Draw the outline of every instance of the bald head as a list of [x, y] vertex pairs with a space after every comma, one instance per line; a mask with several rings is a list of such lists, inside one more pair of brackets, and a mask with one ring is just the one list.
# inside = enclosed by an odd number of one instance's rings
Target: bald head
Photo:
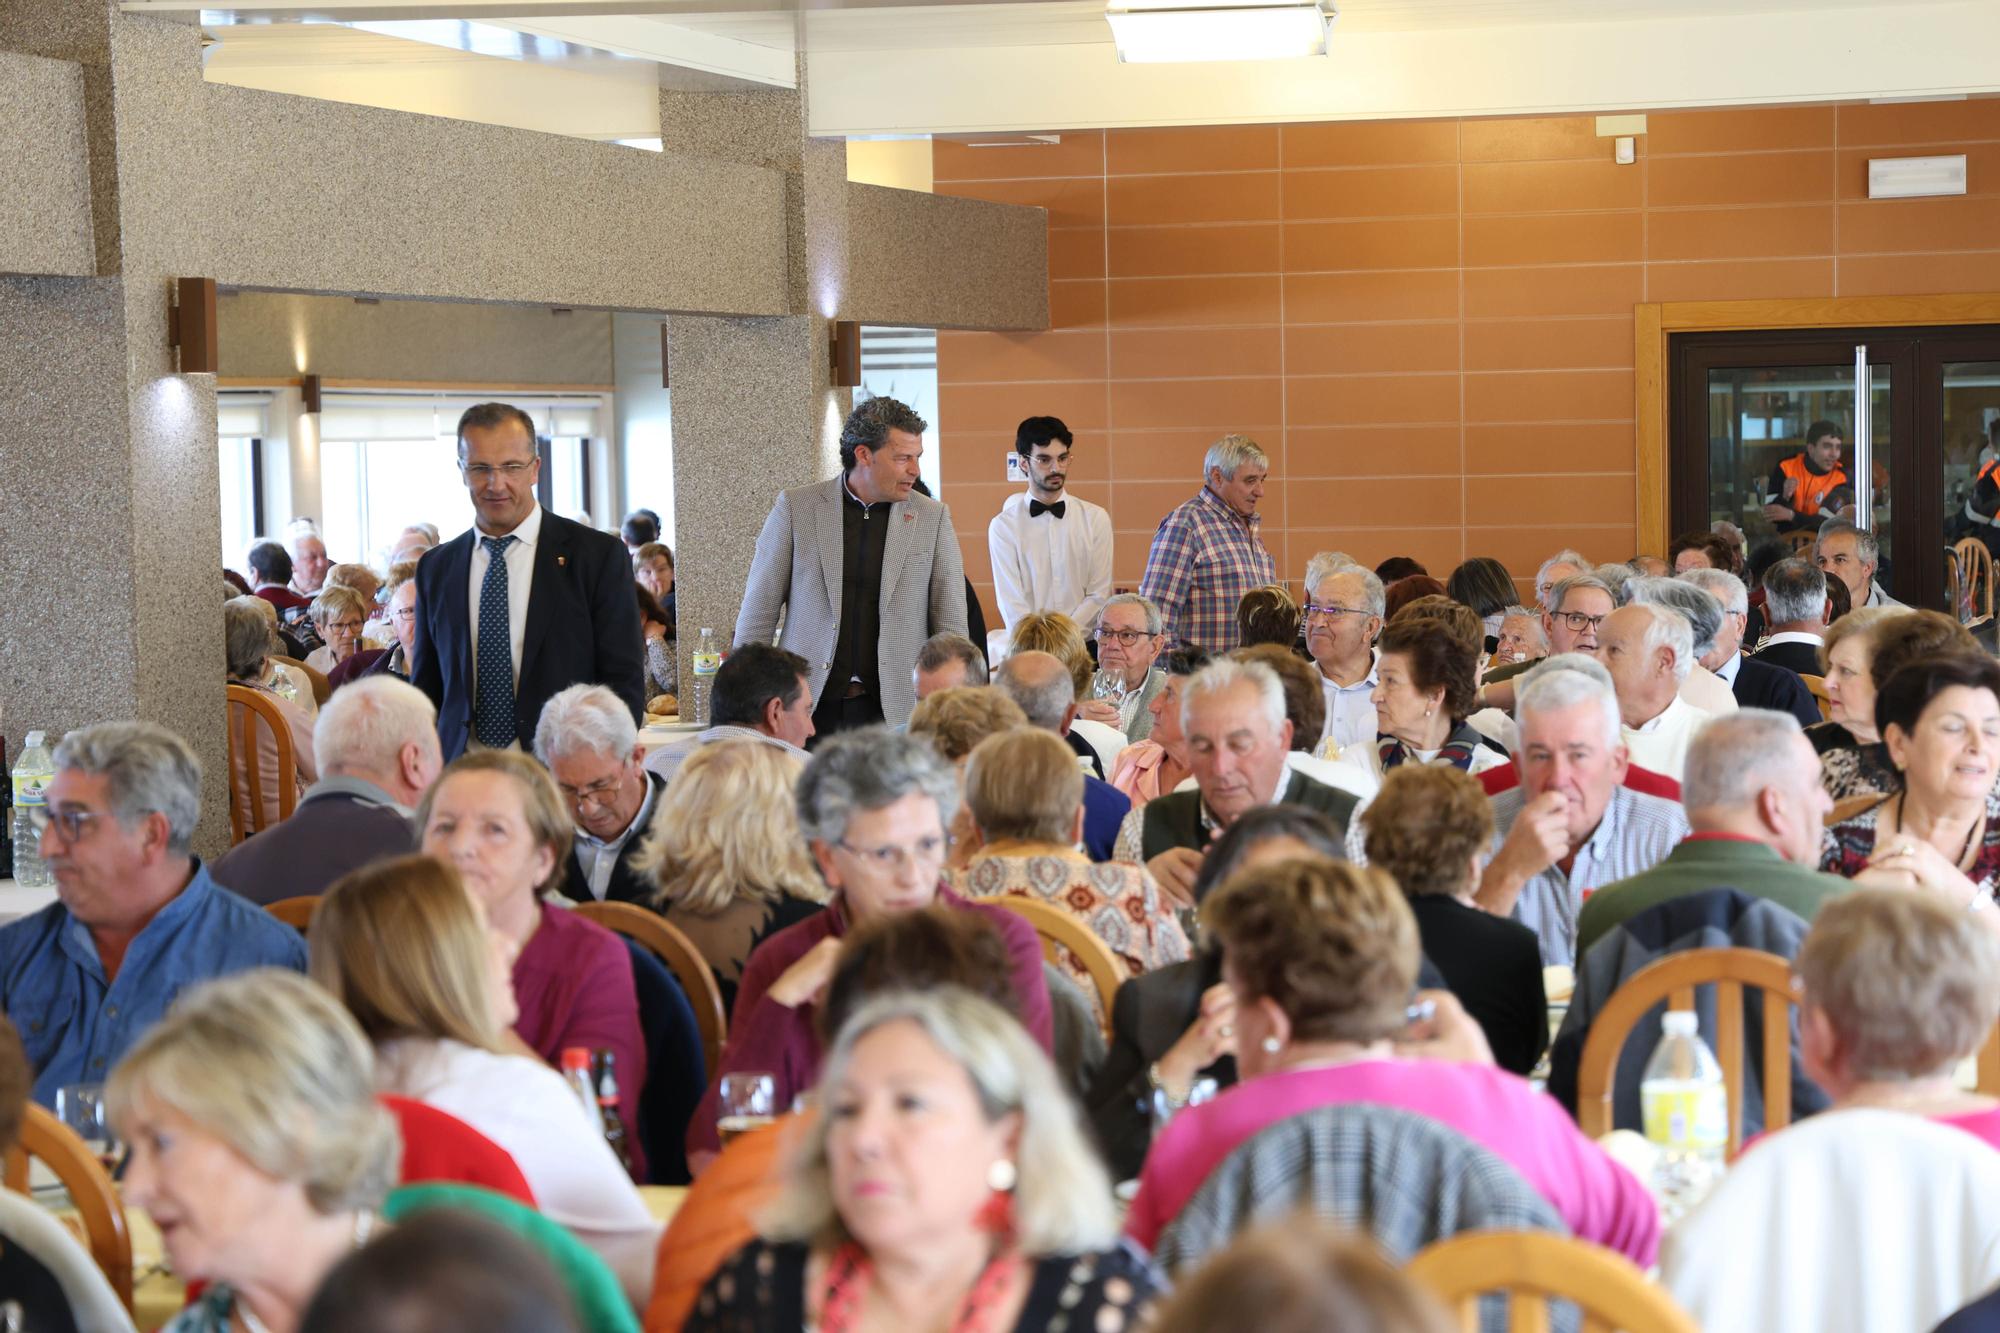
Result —
[[1069, 667], [1055, 656], [1038, 650], [1010, 654], [994, 675], [993, 684], [1017, 704], [1033, 726], [1060, 733], [1066, 731], [1075, 707], [1075, 685]]

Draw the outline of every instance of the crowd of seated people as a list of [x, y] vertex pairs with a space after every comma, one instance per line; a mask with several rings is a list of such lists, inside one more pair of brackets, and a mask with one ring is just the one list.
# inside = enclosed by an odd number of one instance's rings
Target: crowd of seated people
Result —
[[[473, 1329], [1266, 1328], [1449, 1326], [1399, 1261], [1405, 1224], [1348, 1199], [1342, 1228], [1250, 1226], [1233, 1246], [1170, 1271], [1154, 1260], [1215, 1197], [1314, 1171], [1280, 1143], [1382, 1145], [1382, 1124], [1413, 1124], [1515, 1189], [1525, 1217], [1663, 1272], [1666, 1289], [1712, 1328], [1785, 1326], [1780, 1189], [1839, 1159], [1880, 1157], [1881, 1171], [1837, 1176], [1813, 1222], [1826, 1327], [1929, 1327], [2000, 1282], [1964, 1252], [2000, 1239], [2000, 1106], [1954, 1077], [2000, 1021], [2000, 664], [1952, 615], [1906, 609], [1882, 594], [1870, 543], [1832, 524], [1808, 556], [1744, 552], [1739, 533], [1689, 534], [1660, 557], [1600, 564], [1564, 549], [1529, 572], [1476, 556], [1435, 579], [1418, 562], [1316, 554], [1301, 587], [1250, 579], [1234, 605], [1235, 642], [1197, 647], [1177, 614], [1136, 593], [1019, 617], [992, 652], [953, 630], [920, 641], [907, 723], [817, 734], [814, 661], [770, 642], [734, 645], [710, 686], [708, 725], [654, 733], [606, 681], [555, 690], [513, 746], [440, 749], [441, 706], [417, 686], [417, 565], [438, 534], [406, 531], [384, 573], [332, 561], [315, 531], [251, 551], [251, 594], [224, 603], [226, 675], [280, 718], [298, 776], [282, 819], [269, 733], [259, 794], [234, 761], [224, 783], [258, 828], [210, 863], [194, 855], [204, 774], [186, 743], [156, 725], [104, 722], [64, 738], [39, 835], [59, 901], [0, 931], [0, 1144], [15, 1133], [9, 1103], [107, 1083], [127, 1204], [151, 1214], [187, 1300], [174, 1332], [389, 1328], [387, 1308], [432, 1310], [420, 1327]], [[1710, 913], [1719, 893], [1792, 921], [1799, 1067], [1831, 1109], [1755, 1138], [1710, 1200], [1667, 1229], [1646, 1185], [1541, 1088], [1557, 969], [1623, 979], [1663, 913]], [[83, 1324], [92, 1264], [1, 1192], [0, 1297]], [[626, 523], [648, 698], [677, 693], [673, 554], [643, 513]], [[712, 1051], [662, 1015], [649, 949], [611, 910], [655, 923], [712, 985], [724, 1030]], [[1892, 1236], [1837, 1200], [1883, 1198], [1902, 1192], [1954, 1217]], [[577, 1049], [610, 1058], [621, 1098], [581, 1104], [570, 1078]], [[1052, 910], [1116, 962], [1110, 979], [1034, 922]], [[1408, 1146], [1369, 1165], [1421, 1193], [1436, 1163]], [[1087, 1060], [1062, 1022], [1074, 990], [1101, 1034]], [[726, 1087], [761, 1080], [765, 1113], [743, 1122]], [[664, 1229], [650, 1186], [693, 1179]], [[311, 898], [304, 934], [260, 908]], [[691, 1016], [704, 994], [678, 973], [666, 1003]], [[1347, 1136], [1273, 1137], [1308, 1122]]]

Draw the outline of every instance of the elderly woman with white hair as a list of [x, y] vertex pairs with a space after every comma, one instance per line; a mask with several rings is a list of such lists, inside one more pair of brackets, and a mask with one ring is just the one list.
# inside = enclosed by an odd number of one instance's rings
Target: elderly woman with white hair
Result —
[[323, 674], [331, 672], [334, 667], [369, 645], [364, 638], [364, 632], [373, 607], [372, 601], [354, 586], [328, 583], [315, 597], [311, 605], [310, 616], [323, 643], [305, 658], [306, 665]]
[[[751, 954], [741, 976], [719, 1075], [752, 1071], [774, 1074], [779, 1107], [813, 1085], [822, 1059], [813, 1013], [832, 975], [843, 936], [856, 924], [937, 903], [985, 916], [1007, 942], [1022, 1022], [1046, 1050], [1053, 1044], [1053, 1021], [1038, 937], [1023, 919], [999, 906], [968, 900], [945, 886], [942, 877], [948, 843], [947, 830], [959, 800], [956, 771], [922, 738], [875, 727], [838, 735], [816, 750], [796, 789], [799, 823], [832, 899], [826, 909], [769, 937]], [[719, 1076], [693, 1118], [688, 1137], [690, 1164], [698, 1170], [718, 1148]]]
[[358, 1027], [334, 998], [294, 972], [259, 970], [216, 981], [190, 992], [128, 1052], [111, 1074], [106, 1095], [118, 1138], [132, 1146], [122, 1185], [126, 1204], [145, 1209], [156, 1225], [176, 1277], [208, 1281], [204, 1295], [167, 1324], [168, 1333], [291, 1333], [325, 1275], [375, 1230], [377, 1212], [396, 1180], [400, 1148], [394, 1117], [376, 1100], [372, 1051]]
[[1090, 1148], [1050, 1063], [1012, 1018], [991, 1002], [953, 987], [926, 993], [893, 993], [871, 1001], [849, 1019], [833, 1047], [821, 1087], [822, 1106], [756, 1239], [728, 1260], [703, 1291], [685, 1328], [691, 1333], [812, 1328], [828, 1333], [874, 1328], [1115, 1332], [1143, 1326], [1163, 1282], [1141, 1252], [1117, 1240], [1117, 1215], [1105, 1169]]
[[[282, 719], [295, 764], [294, 801], [319, 779], [311, 733], [314, 725], [311, 713], [267, 683], [276, 632], [266, 610], [270, 604], [256, 598], [236, 598], [224, 603], [226, 683], [251, 690], [271, 705]], [[246, 828], [260, 828], [280, 822], [279, 741], [270, 723], [260, 716], [254, 722], [257, 766], [261, 790], [260, 810], [252, 812], [246, 752], [232, 745], [230, 759], [232, 804], [243, 813]], [[229, 705], [229, 731], [240, 735], [251, 706], [233, 702]]]

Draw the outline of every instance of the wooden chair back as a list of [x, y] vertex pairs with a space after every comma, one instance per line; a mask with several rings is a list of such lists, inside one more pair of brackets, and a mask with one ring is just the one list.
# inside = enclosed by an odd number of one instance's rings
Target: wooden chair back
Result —
[[1463, 1233], [1431, 1244], [1412, 1258], [1405, 1271], [1438, 1295], [1462, 1329], [1474, 1333], [1480, 1328], [1480, 1296], [1497, 1291], [1508, 1296], [1507, 1327], [1514, 1333], [1547, 1333], [1552, 1324], [1549, 1300], [1567, 1300], [1579, 1309], [1583, 1333], [1698, 1333], [1699, 1326], [1665, 1291], [1622, 1255], [1588, 1242], [1541, 1231], [1484, 1231]]
[[1045, 960], [1062, 966], [1062, 950], [1067, 950], [1083, 967], [1098, 995], [1100, 1016], [1108, 1033], [1115, 994], [1129, 974], [1109, 945], [1080, 918], [1057, 905], [1038, 899], [1005, 894], [979, 900], [1012, 912], [1027, 920], [1041, 939]]
[[1976, 1056], [1976, 1090], [1983, 1095], [2000, 1097], [2000, 1024], [1996, 1024], [1979, 1049]]
[[[238, 843], [267, 826], [257, 730], [260, 724], [271, 732], [276, 741], [277, 771], [269, 780], [275, 783], [280, 821], [291, 816], [296, 806], [298, 782], [297, 761], [288, 724], [273, 702], [257, 690], [232, 683], [226, 686], [227, 701], [231, 708], [227, 737], [230, 763], [231, 823], [232, 843]], [[248, 809], [240, 805], [236, 773], [242, 773]], [[240, 714], [232, 705], [243, 705]]]
[[307, 932], [320, 899], [319, 895], [301, 895], [275, 901], [264, 906], [268, 914], [303, 934]]
[[302, 678], [309, 682], [317, 706], [324, 706], [332, 695], [332, 687], [328, 677], [317, 669], [300, 660], [279, 654], [274, 654], [272, 660], [286, 665], [296, 670]]
[[1879, 793], [1864, 793], [1836, 800], [1823, 819], [1823, 824], [1828, 827], [1852, 818], [1882, 803], [1887, 798]]
[[45, 1108], [31, 1102], [25, 1109], [19, 1141], [6, 1155], [3, 1176], [6, 1188], [25, 1195], [29, 1189], [30, 1158], [42, 1160], [62, 1184], [83, 1225], [88, 1250], [128, 1312], [133, 1302], [132, 1242], [122, 1203], [104, 1166], [80, 1137]]
[[662, 960], [680, 983], [693, 1009], [701, 1039], [707, 1078], [713, 1080], [717, 1075], [727, 1034], [727, 1023], [721, 992], [709, 962], [688, 937], [659, 914], [637, 904], [611, 901], [573, 904], [575, 913], [642, 945]]
[[1788, 534], [1786, 538], [1794, 557], [1809, 553], [1817, 539], [1817, 529], [1803, 529]]
[[1995, 613], [1994, 559], [1991, 551], [1979, 537], [1966, 537], [1952, 547], [1962, 582], [1960, 594], [1952, 603], [1953, 608], [1967, 628], [1975, 628], [1993, 621]]
[[1956, 548], [1948, 544], [1944, 549], [1945, 595], [1946, 611], [1964, 623], [1970, 617], [1969, 590], [1964, 582], [1965, 567]]
[[1800, 677], [1814, 698], [1819, 708], [1822, 720], [1830, 720], [1832, 703], [1823, 676], [1801, 673]]
[[1689, 949], [1667, 956], [1639, 971], [1614, 992], [1590, 1026], [1578, 1067], [1578, 1125], [1588, 1137], [1599, 1138], [1613, 1130], [1613, 1088], [1620, 1055], [1636, 1024], [1662, 1000], [1674, 1011], [1693, 1011], [1697, 986], [1716, 985], [1717, 1057], [1727, 1088], [1729, 1134], [1728, 1153], [1732, 1158], [1741, 1146], [1744, 1069], [1745, 986], [1763, 993], [1763, 1098], [1766, 1131], [1790, 1124], [1792, 1063], [1791, 1014], [1795, 999], [1790, 962], [1776, 955], [1744, 948]]

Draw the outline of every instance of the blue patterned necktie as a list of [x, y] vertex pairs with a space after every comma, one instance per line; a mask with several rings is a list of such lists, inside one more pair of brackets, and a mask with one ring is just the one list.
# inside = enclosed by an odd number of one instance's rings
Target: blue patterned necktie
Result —
[[511, 646], [509, 585], [505, 551], [517, 539], [512, 536], [480, 538], [490, 558], [481, 586], [477, 648], [474, 731], [479, 743], [489, 748], [500, 749], [510, 745], [516, 740], [515, 687]]

